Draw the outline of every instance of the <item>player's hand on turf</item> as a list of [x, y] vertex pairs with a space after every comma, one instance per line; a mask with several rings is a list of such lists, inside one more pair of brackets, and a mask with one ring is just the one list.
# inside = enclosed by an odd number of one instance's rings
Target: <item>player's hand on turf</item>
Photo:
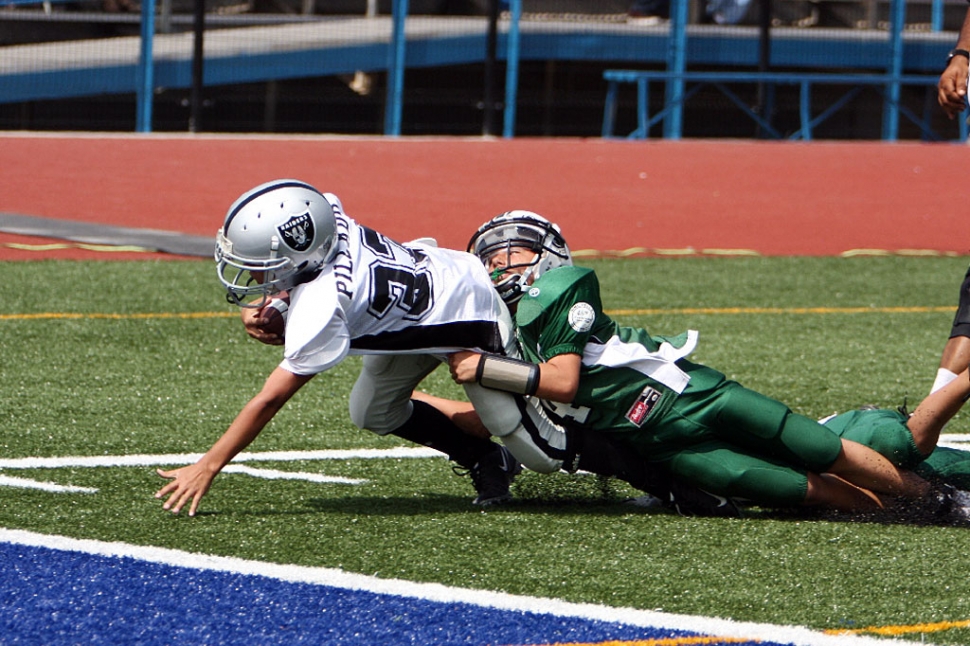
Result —
[[938, 84], [938, 102], [949, 118], [953, 119], [967, 107], [966, 99], [968, 72], [968, 60], [962, 56], [955, 56], [940, 77]]
[[166, 471], [160, 469], [156, 470], [158, 476], [172, 480], [155, 493], [155, 497], [159, 499], [167, 497], [163, 505], [163, 509], [168, 510], [177, 515], [185, 505], [190, 503], [189, 510], [189, 516], [194, 516], [201, 500], [210, 487], [216, 474], [196, 464], [177, 469]]
[[449, 367], [453, 379], [457, 384], [475, 383], [479, 363], [481, 359], [481, 354], [469, 351], [459, 351], [448, 356]]
[[262, 309], [256, 308], [242, 308], [241, 316], [244, 327], [248, 335], [252, 338], [265, 344], [272, 345], [284, 345], [284, 339], [277, 333], [269, 331], [264, 327], [269, 323], [269, 319], [265, 318], [261, 315]]

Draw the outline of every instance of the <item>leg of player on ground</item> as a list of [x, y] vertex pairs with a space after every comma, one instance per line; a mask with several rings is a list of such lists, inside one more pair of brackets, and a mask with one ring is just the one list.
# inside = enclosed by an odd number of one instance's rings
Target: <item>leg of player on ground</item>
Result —
[[468, 468], [474, 467], [482, 457], [500, 448], [491, 439], [467, 435], [435, 408], [423, 402], [413, 401], [410, 396], [414, 388], [440, 364], [440, 360], [430, 355], [366, 355], [363, 360], [363, 368], [350, 394], [350, 416], [355, 425], [381, 435], [392, 434], [442, 452], [459, 465]]
[[[907, 426], [912, 433], [918, 449], [924, 456], [930, 454], [936, 447], [942, 430], [952, 417], [959, 411], [970, 396], [970, 371], [963, 369], [956, 379], [937, 389], [924, 399], [915, 410], [907, 422]], [[966, 341], [970, 342], [966, 337], [958, 337]]]
[[931, 389], [931, 393], [935, 392], [953, 380], [970, 365], [970, 267], [960, 287], [958, 306], [952, 326], [950, 336], [943, 350], [936, 379]]

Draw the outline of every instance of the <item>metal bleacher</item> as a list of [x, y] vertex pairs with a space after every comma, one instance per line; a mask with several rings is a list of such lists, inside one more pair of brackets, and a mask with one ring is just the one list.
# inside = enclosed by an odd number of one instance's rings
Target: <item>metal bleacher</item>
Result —
[[[391, 38], [392, 19], [388, 15], [374, 18], [352, 17], [319, 19], [272, 25], [261, 25], [246, 17], [206, 21], [221, 27], [205, 33], [205, 82], [209, 85], [219, 85], [381, 70], [387, 69], [387, 51]], [[113, 38], [110, 49], [101, 40], [53, 42], [3, 48], [3, 73], [0, 77], [0, 101], [9, 102], [135, 91], [138, 56], [142, 41], [138, 35]], [[485, 28], [481, 20], [413, 17], [407, 21], [408, 65], [446, 65], [471, 62], [467, 47], [456, 47], [455, 42], [469, 39], [484, 42]], [[190, 32], [154, 36], [154, 74], [157, 85], [163, 87], [189, 87], [194, 35]], [[443, 20], [448, 22], [448, 37], [440, 37], [433, 26]], [[352, 28], [353, 38], [347, 37], [348, 31], [333, 31], [334, 22]]]
[[[206, 86], [213, 86], [389, 70], [395, 63], [389, 52], [395, 45], [395, 17], [390, 15], [274, 15], [246, 14], [232, 15], [207, 14], [204, 48]], [[138, 34], [138, 14], [104, 18], [129, 27], [130, 34], [105, 38], [12, 44], [0, 40], [0, 104], [137, 92], [145, 81], [144, 38]], [[501, 18], [498, 58], [508, 61], [510, 72], [518, 61], [604, 61], [617, 68], [649, 68], [649, 81], [687, 80], [682, 70], [671, 69], [672, 28], [668, 25], [646, 26], [601, 17], [584, 20], [568, 15], [522, 18], [519, 1]], [[794, 82], [806, 74], [853, 72], [878, 76], [889, 72], [892, 33], [886, 29], [809, 29], [781, 25], [771, 29], [771, 64]], [[489, 23], [483, 16], [410, 15], [402, 23], [406, 67], [436, 67], [481, 62]], [[758, 59], [760, 32], [756, 25], [739, 25], [727, 30], [711, 24], [687, 24], [683, 26], [684, 56], [691, 70], [749, 70]], [[189, 16], [174, 16], [172, 33], [156, 33], [151, 39], [151, 87], [186, 88], [192, 83], [193, 36]], [[906, 64], [897, 73], [924, 80], [939, 73], [946, 53], [956, 40], [954, 32], [929, 29], [901, 32], [899, 55]], [[0, 0], [0, 26], [5, 19], [50, 21], [53, 14], [18, 12], [14, 17], [14, 0]], [[877, 12], [871, 5], [864, 9], [869, 20], [876, 20]], [[407, 7], [407, 2], [395, 1], [395, 7]], [[810, 139], [810, 128], [801, 130]]]

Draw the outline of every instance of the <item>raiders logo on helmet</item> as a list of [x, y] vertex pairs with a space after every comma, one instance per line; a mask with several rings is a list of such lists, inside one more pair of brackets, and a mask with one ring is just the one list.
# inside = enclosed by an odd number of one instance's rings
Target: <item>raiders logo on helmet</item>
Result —
[[277, 228], [283, 242], [289, 247], [295, 251], [300, 252], [304, 252], [310, 248], [313, 242], [315, 233], [313, 221], [308, 211], [304, 213], [291, 217], [288, 221]]

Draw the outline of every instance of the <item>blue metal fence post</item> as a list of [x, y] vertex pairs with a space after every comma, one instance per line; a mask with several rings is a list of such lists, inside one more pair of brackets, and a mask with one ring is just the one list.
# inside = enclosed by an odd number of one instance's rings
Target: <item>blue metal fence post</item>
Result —
[[668, 39], [667, 71], [671, 74], [667, 79], [665, 107], [668, 111], [664, 121], [664, 138], [671, 139], [680, 139], [682, 134], [682, 120], [684, 89], [685, 83], [682, 75], [686, 69], [686, 25], [688, 18], [688, 0], [672, 0], [670, 14], [670, 31]]
[[401, 124], [403, 89], [403, 80], [405, 68], [405, 47], [406, 43], [405, 26], [408, 9], [408, 0], [392, 0], [392, 31], [388, 57], [388, 81], [385, 108], [384, 135], [399, 136], [401, 132]]
[[811, 113], [811, 90], [810, 83], [806, 80], [802, 79], [800, 83], [800, 105], [801, 139], [809, 142], [812, 138]]
[[903, 41], [902, 36], [905, 20], [905, 0], [890, 0], [890, 64], [887, 72], [890, 78], [885, 89], [883, 116], [883, 127], [882, 136], [884, 140], [896, 141], [898, 137], [899, 117], [899, 103], [901, 96], [901, 90], [900, 77], [902, 72], [903, 54]]
[[607, 91], [604, 108], [604, 114], [601, 133], [602, 138], [613, 137], [617, 106], [617, 97], [619, 89], [619, 82], [613, 79], [607, 79]]
[[154, 85], [153, 44], [155, 25], [155, 0], [143, 0], [141, 7], [140, 51], [137, 72], [136, 99], [136, 132], [151, 132], [152, 126], [152, 108]]
[[506, 76], [505, 99], [503, 122], [503, 137], [508, 138], [514, 137], [516, 114], [517, 88], [519, 75], [520, 37], [519, 23], [522, 15], [522, 0], [510, 0], [510, 11], [511, 17], [506, 52]]

